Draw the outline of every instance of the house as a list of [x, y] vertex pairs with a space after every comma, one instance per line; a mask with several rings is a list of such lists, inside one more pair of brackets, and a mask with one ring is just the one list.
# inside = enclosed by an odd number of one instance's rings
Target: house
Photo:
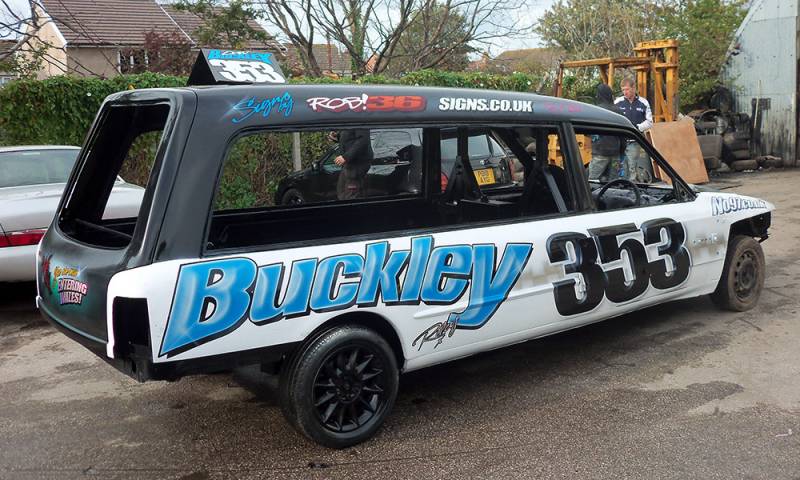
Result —
[[[10, 52], [16, 44], [18, 42], [16, 40], [12, 40], [0, 39], [0, 58], [4, 58], [7, 52]], [[0, 66], [0, 87], [1, 87], [15, 78], [17, 78], [15, 74], [11, 72], [4, 71], [1, 63]]]
[[[144, 50], [145, 34], [152, 30], [165, 35], [177, 35], [185, 38], [195, 49], [202, 47], [193, 34], [203, 20], [189, 12], [180, 12], [167, 5], [161, 5], [153, 0], [42, 0], [37, 8], [41, 25], [30, 43], [32, 48], [46, 45], [44, 63], [38, 78], [67, 73], [88, 76], [111, 77], [127, 71], [138, 58], [146, 59], [146, 55], [129, 55], [131, 51]], [[249, 49], [271, 51], [283, 55], [284, 49], [282, 45], [271, 38], [264, 42], [250, 42]], [[252, 20], [253, 28], [263, 28]], [[227, 45], [214, 45], [223, 48]]]
[[[325, 44], [312, 44], [312, 53], [324, 75], [339, 77], [349, 77], [352, 73], [351, 59], [346, 50], [340, 51], [338, 47], [330, 43]], [[294, 75], [304, 75], [305, 69], [300, 56], [293, 44], [289, 43], [282, 44], [286, 50], [286, 59], [283, 65], [285, 71], [290, 72]]]
[[798, 131], [800, 127], [797, 92], [800, 87], [800, 71], [797, 66], [799, 51], [798, 20], [799, 12], [798, 0], [753, 0], [745, 18], [736, 32], [728, 52], [722, 75], [723, 82], [733, 96], [733, 106], [736, 112], [749, 114], [752, 126], [751, 155], [774, 155], [782, 158], [786, 166], [797, 166], [798, 146]]
[[470, 63], [470, 70], [501, 74], [510, 74], [516, 72], [531, 74], [552, 70], [557, 67], [558, 63], [565, 53], [561, 50], [556, 48], [529, 48], [527, 49], [507, 50], [492, 58], [484, 53], [481, 58]]

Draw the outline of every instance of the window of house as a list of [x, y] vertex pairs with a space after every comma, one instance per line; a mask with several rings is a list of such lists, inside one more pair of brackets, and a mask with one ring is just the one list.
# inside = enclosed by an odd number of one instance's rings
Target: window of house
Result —
[[146, 71], [149, 63], [148, 53], [143, 49], [129, 49], [118, 51], [118, 60], [119, 72], [122, 74], [127, 74], [140, 73]]

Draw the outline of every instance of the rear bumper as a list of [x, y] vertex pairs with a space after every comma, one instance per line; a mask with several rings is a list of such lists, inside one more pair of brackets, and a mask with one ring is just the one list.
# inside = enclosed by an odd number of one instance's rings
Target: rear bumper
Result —
[[27, 281], [35, 280], [36, 264], [36, 257], [37, 245], [27, 245], [29, 246], [8, 247], [0, 248], [0, 281], [8, 282]]
[[263, 348], [201, 358], [163, 363], [153, 363], [150, 345], [130, 345], [129, 353], [124, 355], [115, 355], [115, 359], [107, 356], [107, 342], [61, 321], [49, 311], [45, 304], [37, 296], [37, 304], [43, 317], [60, 331], [83, 346], [121, 372], [140, 382], [151, 380], [176, 380], [187, 375], [222, 372], [244, 365], [275, 363], [279, 361], [289, 354], [298, 346], [299, 342], [276, 345]]

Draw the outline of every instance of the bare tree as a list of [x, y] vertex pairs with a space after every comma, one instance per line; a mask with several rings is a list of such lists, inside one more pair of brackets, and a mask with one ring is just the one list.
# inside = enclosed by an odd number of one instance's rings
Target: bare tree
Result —
[[398, 49], [401, 41], [409, 33], [409, 27], [421, 21], [425, 26], [423, 35], [414, 34], [414, 38], [404, 42], [415, 45], [414, 69], [437, 67], [452, 54], [469, 46], [488, 45], [499, 39], [522, 36], [531, 30], [519, 28], [519, 23], [509, 14], [525, 5], [525, 0], [253, 0], [264, 14], [263, 18], [293, 44], [310, 74], [317, 76], [322, 73], [313, 48], [315, 34], [321, 34], [344, 47], [351, 60], [353, 74], [358, 76], [367, 72], [384, 73], [395, 58], [408, 57], [410, 49]]
[[255, 1], [255, 5], [263, 11], [264, 19], [280, 30], [287, 39], [291, 42], [298, 54], [307, 74], [314, 76], [322, 76], [322, 70], [315, 56], [313, 48], [316, 31], [316, 25], [312, 12], [312, 5], [318, 0], [270, 0], [266, 1]]

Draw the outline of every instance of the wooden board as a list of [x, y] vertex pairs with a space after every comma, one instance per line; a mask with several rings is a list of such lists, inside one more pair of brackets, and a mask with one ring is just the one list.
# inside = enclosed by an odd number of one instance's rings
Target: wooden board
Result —
[[[690, 183], [708, 183], [709, 179], [700, 147], [694, 127], [693, 122], [685, 120], [670, 122], [658, 122], [647, 132], [650, 142], [676, 172], [686, 181]], [[656, 175], [669, 183], [668, 176], [656, 169]]]

